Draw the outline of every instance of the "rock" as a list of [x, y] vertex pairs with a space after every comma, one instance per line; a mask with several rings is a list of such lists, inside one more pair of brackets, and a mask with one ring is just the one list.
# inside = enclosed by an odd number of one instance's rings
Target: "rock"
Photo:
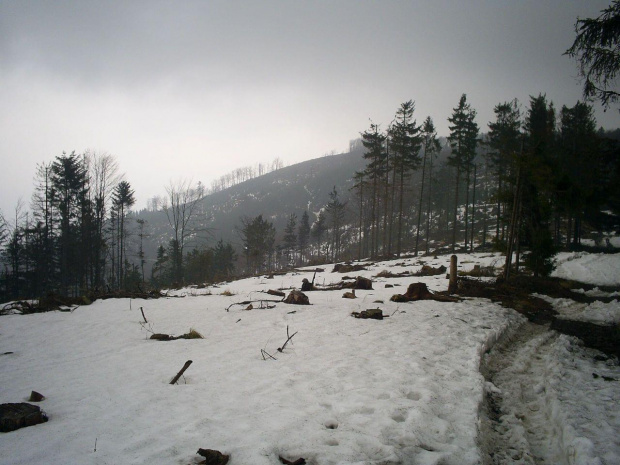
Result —
[[37, 406], [26, 403], [9, 403], [0, 405], [0, 432], [8, 432], [16, 430], [20, 428], [31, 426], [42, 423], [47, 422], [48, 418], [44, 412]]
[[354, 289], [350, 292], [345, 292], [342, 297], [344, 298], [351, 299], [355, 299], [356, 297], [355, 293], [355, 289]]
[[31, 402], [39, 402], [44, 400], [45, 398], [43, 395], [36, 391], [31, 391], [31, 394], [29, 400]]
[[281, 456], [279, 456], [279, 459], [282, 464], [287, 465], [304, 465], [307, 463], [306, 462], [304, 458], [300, 458], [294, 461], [291, 461], [286, 459]]
[[153, 333], [155, 334], [151, 335], [150, 339], [155, 340], [165, 341], [174, 340], [174, 337], [167, 334], [157, 333]]
[[298, 290], [292, 290], [283, 302], [290, 304], [303, 305], [310, 305], [309, 299], [304, 293]]
[[372, 285], [372, 281], [370, 279], [358, 276], [356, 279], [354, 289], [372, 290], [373, 289]]
[[200, 448], [197, 452], [198, 455], [205, 457], [205, 462], [199, 462], [208, 465], [225, 465], [228, 463], [230, 456], [223, 454], [217, 450], [205, 449]]

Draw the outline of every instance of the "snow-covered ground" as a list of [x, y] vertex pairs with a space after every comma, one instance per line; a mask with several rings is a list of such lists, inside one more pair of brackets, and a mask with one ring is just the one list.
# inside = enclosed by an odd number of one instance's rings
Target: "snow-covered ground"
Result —
[[[25, 401], [33, 389], [47, 396], [41, 405], [51, 419], [47, 423], [0, 435], [0, 464], [60, 463], [65, 464], [198, 464], [197, 448], [217, 449], [231, 456], [230, 465], [279, 464], [278, 455], [293, 460], [303, 456], [310, 464], [478, 464], [483, 460], [478, 438], [479, 411], [487, 384], [479, 371], [483, 355], [508, 330], [524, 323], [521, 315], [483, 299], [467, 299], [457, 304], [427, 301], [399, 304], [388, 301], [392, 294], [403, 293], [410, 282], [425, 282], [431, 290], [446, 290], [445, 275], [433, 277], [374, 278], [374, 290], [356, 291], [357, 299], [342, 299], [343, 291], [309, 292], [310, 307], [277, 303], [275, 308], [244, 310], [247, 305], [228, 307], [235, 302], [274, 298], [261, 292], [269, 289], [299, 287], [303, 278], [312, 279], [312, 271], [270, 278], [251, 278], [208, 289], [187, 289], [178, 293], [186, 297], [140, 301], [123, 299], [99, 301], [74, 311], [0, 317], [0, 403]], [[592, 378], [590, 359], [575, 356], [573, 339], [560, 337], [557, 351], [548, 360], [549, 383], [556, 391], [552, 412], [564, 412], [564, 400], [584, 403], [579, 390], [585, 379], [606, 384], [592, 386], [601, 410], [587, 410], [589, 422], [570, 410], [561, 417], [579, 439], [591, 433], [603, 436], [599, 440], [610, 445], [601, 453], [597, 443], [569, 442], [592, 462], [574, 461], [569, 463], [614, 463], [607, 458], [620, 457], [617, 382]], [[436, 259], [405, 259], [379, 263], [349, 275], [373, 276], [383, 270], [416, 272], [423, 265], [448, 265], [449, 256]], [[500, 261], [493, 254], [459, 255], [462, 271]], [[151, 332], [181, 335], [193, 327], [204, 339], [163, 342], [148, 340]], [[389, 317], [382, 321], [353, 319], [350, 312], [379, 307]], [[316, 277], [316, 284], [329, 284], [343, 278], [328, 267]], [[194, 361], [177, 386], [168, 384], [187, 359]], [[595, 368], [606, 377], [618, 377], [617, 364]], [[290, 334], [297, 333], [281, 353], [277, 350], [287, 340], [287, 327]], [[143, 308], [149, 323], [144, 325], [139, 307]], [[263, 358], [261, 348], [278, 359]], [[614, 414], [611, 423], [602, 413]], [[591, 431], [587, 425], [604, 425]]]
[[556, 257], [556, 261], [557, 267], [552, 274], [553, 276], [571, 280], [575, 280], [586, 283], [604, 286], [616, 286], [620, 285], [620, 269], [618, 266], [618, 254], [606, 254], [582, 252], [578, 253], [560, 252]]

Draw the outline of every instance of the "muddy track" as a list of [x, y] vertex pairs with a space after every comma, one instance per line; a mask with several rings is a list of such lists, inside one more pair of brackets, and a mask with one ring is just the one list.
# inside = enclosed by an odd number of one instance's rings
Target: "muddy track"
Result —
[[558, 337], [558, 333], [549, 330], [547, 325], [539, 325], [527, 322], [500, 340], [484, 358], [481, 365], [481, 372], [485, 378], [485, 397], [480, 416], [480, 446], [484, 465], [527, 464], [555, 464], [560, 465], [569, 463], [562, 444], [553, 443], [558, 436], [556, 429], [562, 425], [554, 425], [546, 415], [547, 410], [543, 404], [545, 397], [540, 395], [545, 385], [545, 357], [552, 342]]

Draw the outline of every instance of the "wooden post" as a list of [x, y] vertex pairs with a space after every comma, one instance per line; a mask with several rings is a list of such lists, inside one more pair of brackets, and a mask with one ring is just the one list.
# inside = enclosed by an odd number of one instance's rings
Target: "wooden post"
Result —
[[173, 385], [174, 385], [192, 363], [192, 360], [187, 360], [189, 361], [186, 361], [183, 367], [171, 381], [170, 384]]
[[456, 292], [457, 288], [457, 261], [458, 263], [457, 255], [451, 255], [450, 267], [449, 282], [448, 292], [452, 294]]

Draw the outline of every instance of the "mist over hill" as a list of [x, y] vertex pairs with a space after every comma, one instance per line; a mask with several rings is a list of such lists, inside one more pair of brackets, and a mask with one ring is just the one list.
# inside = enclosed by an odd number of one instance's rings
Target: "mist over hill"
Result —
[[[353, 177], [356, 171], [363, 169], [365, 162], [363, 155], [363, 147], [354, 146], [350, 152], [341, 154], [324, 156], [279, 169], [243, 182], [218, 192], [207, 195], [202, 199], [199, 208], [201, 229], [189, 244], [189, 248], [212, 245], [219, 240], [232, 243], [238, 250], [242, 245], [237, 231], [243, 217], [254, 217], [261, 214], [273, 224], [279, 239], [290, 214], [296, 214], [299, 219], [307, 209], [312, 224], [319, 212], [329, 200], [329, 194], [335, 186], [344, 201], [351, 196], [349, 190], [354, 184]], [[135, 220], [146, 220], [148, 237], [144, 237], [144, 250], [147, 262], [153, 263], [158, 245], [166, 245], [171, 238], [172, 231], [164, 211], [151, 211], [143, 210], [135, 214]], [[134, 235], [134, 242], [138, 238]]]

